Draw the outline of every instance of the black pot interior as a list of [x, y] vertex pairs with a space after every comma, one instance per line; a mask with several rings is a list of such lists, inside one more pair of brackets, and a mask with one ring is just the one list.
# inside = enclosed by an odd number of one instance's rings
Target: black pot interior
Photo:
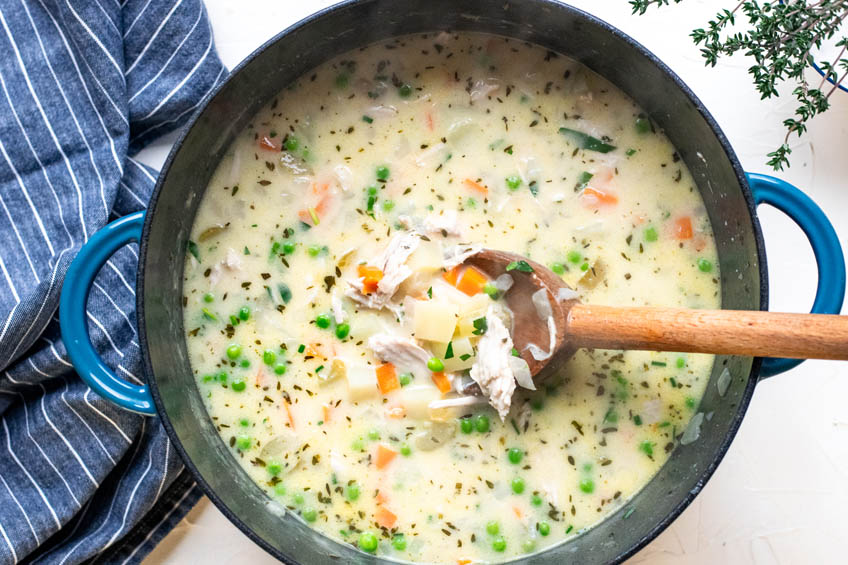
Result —
[[[648, 52], [615, 29], [573, 8], [547, 0], [493, 3], [487, 0], [367, 0], [339, 5], [287, 30], [234, 72], [234, 76], [214, 94], [173, 151], [155, 193], [145, 227], [139, 283], [139, 316], [149, 375], [157, 376], [151, 384], [161, 416], [176, 446], [210, 497], [244, 532], [281, 560], [300, 563], [371, 562], [378, 560], [319, 535], [268, 498], [241, 469], [215, 431], [195, 384], [187, 356], [181, 312], [182, 275], [186, 242], [195, 213], [209, 179], [233, 137], [265, 102], [304, 72], [342, 52], [395, 35], [438, 30], [467, 30], [493, 33], [523, 39], [575, 58], [611, 81], [637, 101], [666, 132], [696, 179], [715, 229], [721, 267], [723, 308], [765, 309], [766, 291], [761, 239], [753, 205], [738, 161], [717, 126], [685, 86]], [[630, 502], [596, 528], [533, 558], [536, 563], [620, 561], [653, 538], [690, 502], [717, 465], [735, 433], [754, 387], [758, 365], [749, 358], [719, 357], [700, 410], [706, 414], [699, 441], [677, 448], [659, 474]], [[726, 395], [720, 398], [714, 381], [725, 366], [734, 378]]]

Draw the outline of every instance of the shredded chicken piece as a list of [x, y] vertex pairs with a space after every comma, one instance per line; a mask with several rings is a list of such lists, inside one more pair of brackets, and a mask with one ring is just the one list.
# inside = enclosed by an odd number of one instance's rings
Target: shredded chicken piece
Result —
[[423, 224], [424, 231], [428, 234], [433, 235], [444, 235], [462, 237], [462, 229], [458, 217], [457, 211], [453, 209], [444, 210], [442, 214], [430, 214], [425, 217]]
[[336, 324], [341, 324], [344, 320], [344, 313], [343, 306], [341, 300], [336, 292], [333, 292], [331, 296], [331, 306], [334, 317]]
[[448, 270], [462, 263], [470, 257], [478, 253], [482, 250], [482, 246], [478, 244], [466, 244], [464, 245], [457, 245], [453, 247], [445, 249], [444, 254], [444, 268]]
[[222, 276], [224, 268], [230, 271], [239, 271], [241, 268], [241, 260], [237, 252], [232, 248], [228, 248], [227, 252], [224, 259], [217, 263], [211, 268], [209, 276], [209, 281], [212, 287], [216, 286]]
[[369, 264], [378, 268], [382, 273], [382, 277], [377, 285], [376, 291], [368, 294], [363, 293], [364, 286], [362, 279], [347, 280], [350, 287], [344, 292], [347, 296], [366, 307], [378, 310], [387, 307], [394, 309], [400, 308], [389, 304], [399, 285], [413, 273], [405, 262], [420, 243], [420, 237], [416, 234], [409, 232], [399, 233], [392, 237], [384, 251]]
[[509, 332], [503, 322], [495, 314], [494, 309], [490, 306], [486, 314], [487, 330], [480, 339], [477, 346], [477, 360], [470, 370], [470, 376], [479, 386], [484, 396], [488, 397], [490, 403], [497, 411], [502, 421], [506, 418], [509, 412], [513, 393], [516, 387], [516, 381], [509, 362], [513, 345]]
[[385, 362], [389, 362], [401, 369], [408, 369], [417, 377], [425, 377], [430, 373], [426, 365], [431, 355], [411, 339], [388, 334], [375, 334], [368, 339], [368, 346], [378, 358]]

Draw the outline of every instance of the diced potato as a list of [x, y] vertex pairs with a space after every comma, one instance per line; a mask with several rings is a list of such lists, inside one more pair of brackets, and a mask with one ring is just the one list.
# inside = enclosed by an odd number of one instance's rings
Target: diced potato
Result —
[[337, 379], [346, 377], [346, 365], [344, 361], [340, 359], [334, 359], [331, 364], [330, 370], [323, 373], [318, 374], [319, 381], [323, 384], [328, 383]]
[[352, 325], [351, 333], [358, 339], [366, 339], [372, 335], [391, 331], [390, 326], [385, 317], [373, 312], [360, 312], [357, 316], [356, 323]]
[[375, 368], [371, 366], [363, 364], [352, 364], [347, 367], [346, 376], [350, 400], [357, 401], [378, 397], [379, 395]]
[[456, 326], [458, 309], [456, 305], [440, 300], [429, 300], [425, 301], [417, 301], [414, 310], [414, 331], [416, 339], [439, 342], [446, 342], [450, 340]]
[[416, 249], [406, 261], [406, 265], [414, 272], [432, 273], [441, 269], [443, 264], [443, 255], [440, 242], [434, 241], [424, 241], [422, 240]]
[[436, 387], [429, 384], [412, 384], [401, 389], [400, 393], [401, 403], [405, 409], [408, 417], [414, 419], [428, 419], [430, 415], [429, 403], [440, 398], [441, 394]]
[[[453, 339], [452, 344], [453, 357], [449, 359], [444, 359], [445, 372], [454, 372], [469, 368], [471, 367], [476, 359], [474, 356], [474, 350], [468, 337]], [[437, 349], [443, 354], [439, 356], [442, 357], [446, 347], [445, 343], [445, 349]], [[463, 361], [462, 356], [469, 356]]]

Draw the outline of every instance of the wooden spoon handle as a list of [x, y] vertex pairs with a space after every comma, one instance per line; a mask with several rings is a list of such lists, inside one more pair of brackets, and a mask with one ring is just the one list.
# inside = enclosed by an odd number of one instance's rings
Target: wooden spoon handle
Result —
[[649, 307], [616, 307], [575, 304], [570, 309], [566, 323], [567, 340], [571, 347], [710, 353], [768, 357], [810, 358], [848, 360], [848, 316], [724, 310], [703, 310]]

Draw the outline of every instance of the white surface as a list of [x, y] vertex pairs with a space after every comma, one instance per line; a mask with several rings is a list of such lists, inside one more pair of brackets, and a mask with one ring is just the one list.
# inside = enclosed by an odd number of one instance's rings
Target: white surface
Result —
[[[720, 467], [698, 498], [669, 529], [632, 559], [631, 563], [707, 564], [712, 563], [844, 563], [848, 548], [845, 521], [848, 491], [848, 363], [811, 361], [784, 375], [759, 384], [739, 434]], [[747, 171], [767, 172], [764, 155], [783, 140], [781, 121], [792, 113], [791, 99], [760, 101], [746, 74], [747, 62], [740, 58], [706, 70], [687, 33], [705, 24], [719, 7], [732, 7], [737, 1], [692, 0], [639, 17], [631, 16], [627, 0], [575, 0], [571, 3], [595, 14], [633, 36], [678, 73], [708, 107], [726, 133]], [[793, 140], [792, 168], [780, 176], [801, 187], [829, 213], [844, 247], [848, 248], [848, 204], [846, 147], [848, 143], [848, 94], [838, 91], [832, 99], [834, 108], [813, 124], [804, 140]], [[272, 559], [226, 520], [205, 498], [147, 559], [146, 563], [209, 564], [273, 563]], [[257, 0], [206, 0], [219, 52], [230, 69], [273, 34], [331, 2], [311, 0], [272, 2]], [[816, 278], [813, 257], [799, 229], [777, 211], [760, 209], [768, 252], [772, 310], [806, 311], [812, 302]], [[162, 143], [145, 151], [142, 160], [160, 167], [170, 143]]]

